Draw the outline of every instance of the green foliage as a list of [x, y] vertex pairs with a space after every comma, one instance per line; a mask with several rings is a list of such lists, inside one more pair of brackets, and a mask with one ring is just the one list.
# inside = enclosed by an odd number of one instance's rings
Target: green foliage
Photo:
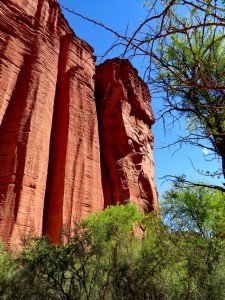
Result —
[[[224, 240], [225, 208], [224, 194], [222, 192], [202, 187], [188, 187], [177, 185], [175, 181], [174, 188], [165, 193], [161, 212], [170, 233], [171, 240], [178, 250], [178, 254], [182, 262], [181, 274], [186, 278], [186, 287], [188, 296], [187, 299], [224, 299], [225, 297], [223, 280], [225, 275], [224, 270], [224, 248], [225, 244]], [[175, 263], [172, 267], [176, 268], [181, 266]], [[180, 299], [186, 299], [183, 294]]]
[[183, 232], [187, 231], [199, 234], [204, 237], [212, 237], [220, 235], [224, 232], [225, 228], [223, 224], [225, 224], [225, 196], [223, 192], [203, 187], [184, 187], [178, 186], [175, 181], [174, 188], [166, 192], [164, 196], [164, 201], [162, 205], [162, 215], [165, 219], [166, 224], [171, 230]]
[[219, 156], [222, 162], [222, 172], [225, 177], [225, 154], [224, 150], [225, 144], [225, 126], [224, 122], [225, 116], [225, 96], [224, 92], [225, 78], [225, 51], [224, 32], [218, 30], [216, 26], [209, 26], [203, 29], [195, 27], [187, 32], [172, 35], [166, 45], [163, 43], [159, 44], [157, 52], [160, 57], [160, 61], [156, 62], [158, 69], [158, 74], [156, 78], [157, 85], [165, 92], [165, 111], [171, 115], [173, 111], [177, 117], [185, 116], [187, 124], [186, 128], [189, 132], [188, 136], [179, 140], [182, 143], [186, 143], [204, 148], [207, 144], [207, 149]]
[[[192, 226], [190, 221], [194, 204], [186, 195], [186, 191], [180, 191], [172, 190], [165, 195], [165, 203], [162, 212], [164, 218], [174, 218], [174, 214], [181, 216], [175, 220], [176, 228], [164, 226], [158, 217], [153, 214], [145, 215], [139, 212], [136, 206], [129, 204], [122, 206], [109, 207], [105, 210], [92, 215], [80, 223], [75, 224], [74, 233], [67, 244], [54, 245], [50, 244], [47, 238], [32, 238], [28, 240], [23, 251], [17, 256], [13, 256], [1, 246], [0, 265], [0, 297], [5, 300], [18, 299], [49, 299], [53, 300], [64, 299], [78, 300], [87, 299], [93, 300], [102, 299], [114, 300], [141, 299], [169, 299], [173, 300], [188, 299], [225, 299], [225, 270], [224, 243], [221, 236], [214, 234], [214, 227], [219, 228], [222, 224], [223, 210], [215, 199], [216, 204], [210, 200], [214, 195], [207, 195], [207, 191], [193, 191], [193, 199], [198, 202], [198, 197], [205, 201], [202, 205], [213, 210], [221, 210], [221, 218], [212, 223], [213, 217], [201, 205], [201, 200], [197, 205], [196, 213]], [[204, 234], [199, 234], [199, 227], [204, 229]], [[219, 200], [221, 195], [215, 195]], [[197, 217], [200, 222], [195, 222]]]

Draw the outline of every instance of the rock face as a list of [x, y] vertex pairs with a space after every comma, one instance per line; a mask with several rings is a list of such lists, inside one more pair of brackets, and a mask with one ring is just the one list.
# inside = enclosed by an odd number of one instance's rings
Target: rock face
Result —
[[[94, 92], [95, 61], [92, 48], [85, 42], [77, 38], [62, 15], [57, 0], [1, 0], [0, 5], [0, 174], [0, 237], [9, 244], [18, 244], [22, 236], [32, 234], [37, 235], [48, 234], [54, 242], [58, 242], [63, 225], [70, 231], [75, 220], [80, 220], [90, 212], [94, 212], [118, 201], [122, 203], [129, 198], [131, 202], [137, 202], [141, 210], [151, 210], [158, 206], [153, 173], [152, 144], [153, 140], [150, 128], [154, 121], [149, 104], [150, 97], [147, 88], [127, 61], [113, 60], [98, 67], [96, 77], [96, 100], [99, 111], [97, 116]], [[100, 128], [101, 155], [102, 164], [100, 158], [99, 129]]]
[[157, 193], [154, 181], [154, 165], [152, 152], [153, 148], [153, 136], [151, 127], [154, 122], [154, 117], [150, 105], [150, 99], [149, 90], [140, 77], [138, 77], [137, 72], [127, 60], [114, 59], [109, 60], [97, 67], [96, 76], [96, 98], [98, 110], [99, 127], [101, 151], [101, 156], [102, 176], [105, 205], [113, 205], [127, 201], [133, 203], [137, 203], [140, 210], [151, 211], [157, 208]]
[[6, 0], [0, 2], [0, 105], [0, 201], [0, 235], [4, 241], [17, 243], [21, 236], [25, 234], [49, 234], [55, 243], [58, 239], [63, 225], [70, 228], [74, 220], [84, 217], [88, 212], [103, 209], [103, 198], [101, 181], [98, 127], [94, 94], [94, 81], [95, 65], [91, 46], [76, 37], [62, 16], [57, 2], [52, 0]]

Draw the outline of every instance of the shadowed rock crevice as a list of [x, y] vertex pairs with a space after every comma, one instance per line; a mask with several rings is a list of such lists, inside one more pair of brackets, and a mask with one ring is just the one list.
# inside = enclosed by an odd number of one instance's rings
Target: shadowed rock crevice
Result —
[[69, 119], [69, 99], [70, 77], [70, 70], [66, 72], [67, 59], [70, 43], [70, 38], [67, 36], [61, 38], [58, 67], [58, 74], [54, 107], [53, 119], [51, 133], [49, 158], [48, 173], [45, 198], [43, 224], [43, 235], [47, 234], [51, 237], [52, 241], [57, 242], [61, 232], [63, 224], [63, 205], [65, 181], [65, 170], [67, 150], [68, 141]]
[[[30, 78], [31, 74], [31, 67], [30, 69], [31, 57], [24, 58], [24, 63], [18, 76], [15, 88], [12, 93], [11, 100], [4, 114], [0, 128], [0, 185], [1, 205], [0, 216], [1, 220], [0, 227], [0, 235], [4, 241], [7, 241], [11, 234], [15, 223], [17, 219], [18, 210], [20, 198], [20, 191], [22, 187], [22, 181], [24, 173], [27, 139], [30, 128], [29, 123], [29, 115], [24, 117], [24, 112], [26, 107], [26, 103], [29, 87], [29, 81], [27, 81], [25, 85], [20, 84], [24, 81], [24, 78]], [[4, 217], [8, 215], [8, 218]]]

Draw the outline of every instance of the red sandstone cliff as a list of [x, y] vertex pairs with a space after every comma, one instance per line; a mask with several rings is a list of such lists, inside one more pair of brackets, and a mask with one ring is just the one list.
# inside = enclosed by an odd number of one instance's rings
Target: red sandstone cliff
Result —
[[57, 1], [51, 0], [6, 0], [0, 2], [0, 116], [0, 235], [4, 241], [16, 241], [23, 234], [35, 234], [40, 235], [44, 232], [50, 235], [53, 241], [57, 241], [63, 224], [71, 228], [74, 218], [79, 219], [85, 216], [88, 212], [103, 209], [103, 199], [101, 181], [98, 130], [96, 111], [94, 99], [94, 83], [93, 78], [95, 71], [94, 59], [91, 46], [76, 37], [61, 14]]
[[97, 67], [96, 76], [96, 97], [98, 112], [101, 152], [102, 177], [105, 205], [113, 205], [117, 203], [123, 203], [128, 200], [132, 203], [137, 203], [140, 209], [146, 211], [150, 211], [158, 207], [156, 187], [154, 181], [154, 165], [152, 152], [153, 148], [153, 135], [151, 129], [152, 124], [154, 124], [154, 117], [150, 105], [150, 96], [148, 88], [137, 74], [137, 70], [133, 68], [128, 60], [113, 59], [115, 60], [109, 60]]
[[137, 202], [141, 209], [150, 210], [157, 205], [153, 171], [152, 146], [152, 136], [150, 128], [153, 123], [153, 118], [149, 105], [150, 97], [146, 87], [128, 62], [116, 60], [101, 65], [97, 72], [97, 101], [99, 109], [99, 115], [102, 156], [102, 172], [101, 174], [98, 124], [94, 94], [94, 84], [95, 66], [92, 48], [85, 42], [77, 38], [62, 15], [56, 0], [0, 0], [0, 237], [9, 244], [18, 243], [22, 236], [33, 234], [37, 235], [48, 234], [54, 243], [58, 241], [62, 227], [72, 228], [74, 220], [79, 220], [89, 213], [102, 209], [106, 205], [129, 199], [133, 202]]

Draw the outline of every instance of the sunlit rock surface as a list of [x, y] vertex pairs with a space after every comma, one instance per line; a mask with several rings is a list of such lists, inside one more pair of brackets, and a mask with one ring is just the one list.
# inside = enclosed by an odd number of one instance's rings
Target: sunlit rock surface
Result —
[[89, 213], [103, 208], [103, 198], [101, 180], [97, 114], [94, 98], [94, 82], [93, 78], [95, 71], [93, 52], [89, 45], [76, 37], [61, 14], [58, 3], [50, 0], [40, 1], [5, 0], [0, 2], [0, 117], [0, 235], [4, 241], [17, 243], [21, 235], [36, 234], [49, 234], [55, 243], [58, 239], [63, 225], [70, 228], [75, 219], [80, 219]]
[[148, 88], [143, 81], [137, 74], [137, 70], [133, 68], [129, 61], [117, 59], [109, 60], [97, 67], [96, 76], [96, 99], [98, 110], [99, 127], [101, 151], [102, 176], [105, 205], [114, 205], [118, 203], [124, 203], [127, 201], [138, 204], [139, 209], [143, 211], [151, 211], [158, 208], [157, 196], [157, 192], [154, 180], [153, 141], [153, 136], [151, 127], [155, 120], [150, 105], [150, 97]]

